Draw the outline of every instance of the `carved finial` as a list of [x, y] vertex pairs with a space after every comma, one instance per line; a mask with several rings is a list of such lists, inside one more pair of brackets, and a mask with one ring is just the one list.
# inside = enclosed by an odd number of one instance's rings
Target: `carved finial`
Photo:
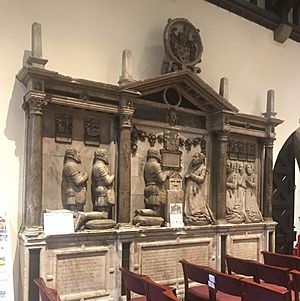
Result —
[[267, 112], [263, 113], [264, 117], [268, 118], [275, 117], [277, 113], [275, 111], [275, 91], [271, 89], [272, 90], [268, 90], [267, 95], [267, 106], [266, 111]]
[[132, 51], [129, 49], [124, 49], [122, 55], [122, 73], [120, 77], [118, 82], [120, 86], [123, 86], [127, 84], [128, 83], [133, 81], [132, 74]]
[[32, 47], [31, 51], [31, 55], [28, 57], [27, 62], [28, 65], [36, 67], [43, 68], [48, 61], [42, 58], [42, 39], [41, 24], [35, 22], [32, 26], [32, 30], [31, 43]]
[[224, 99], [228, 100], [228, 89], [229, 83], [227, 78], [226, 77], [222, 77], [224, 78], [221, 78], [220, 83], [219, 93]]

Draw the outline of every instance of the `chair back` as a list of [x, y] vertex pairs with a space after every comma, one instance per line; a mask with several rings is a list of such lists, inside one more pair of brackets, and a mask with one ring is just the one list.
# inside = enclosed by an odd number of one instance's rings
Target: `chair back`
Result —
[[276, 266], [281, 267], [288, 268], [291, 270], [295, 269], [300, 270], [300, 258], [296, 256], [283, 254], [269, 252], [267, 251], [263, 251], [261, 252], [263, 255], [264, 259], [264, 263], [268, 265]]
[[294, 270], [290, 271], [290, 272], [292, 276], [292, 285], [294, 290], [295, 296], [295, 301], [299, 301], [300, 284], [300, 271]]
[[256, 270], [258, 279], [263, 281], [267, 283], [273, 284], [287, 288], [289, 290], [291, 290], [291, 282], [289, 273], [289, 269], [287, 268], [272, 266], [265, 264], [264, 264], [257, 262], [256, 265]]
[[255, 278], [256, 280], [256, 274], [255, 261], [251, 260], [248, 260], [235, 257], [228, 254], [225, 255], [228, 273], [231, 274], [237, 274], [247, 276], [252, 276], [254, 280]]
[[144, 283], [144, 279], [149, 279], [151, 278], [145, 275], [135, 273], [128, 270], [124, 268], [119, 269], [122, 273], [126, 290], [127, 301], [129, 301], [132, 299], [131, 296], [131, 292], [133, 292], [139, 295], [146, 296], [145, 286]]
[[241, 281], [240, 281], [243, 277], [235, 275], [231, 275], [224, 273], [214, 271], [215, 281], [215, 288], [216, 292], [220, 292], [234, 296], [242, 296], [242, 286]]
[[172, 291], [174, 295], [175, 292], [176, 294], [176, 289], [174, 288], [173, 290], [171, 287], [162, 285], [150, 279], [144, 279], [145, 291], [146, 291], [147, 301], [168, 301], [167, 297], [162, 293], [165, 291]]
[[48, 287], [46, 285], [43, 278], [41, 277], [38, 278], [34, 280], [35, 284], [39, 287], [39, 290], [42, 301], [61, 301], [61, 300], [56, 290]]
[[204, 284], [207, 284], [208, 280], [208, 275], [214, 270], [208, 267], [195, 264], [191, 263], [184, 259], [183, 259], [179, 261], [182, 265], [184, 275], [185, 283], [187, 280], [187, 283], [189, 279], [196, 282]]
[[283, 291], [274, 287], [270, 288], [254, 282], [249, 279], [242, 279], [241, 281], [243, 290], [242, 301], [255, 301], [260, 300], [285, 301], [289, 301], [290, 299], [288, 290]]

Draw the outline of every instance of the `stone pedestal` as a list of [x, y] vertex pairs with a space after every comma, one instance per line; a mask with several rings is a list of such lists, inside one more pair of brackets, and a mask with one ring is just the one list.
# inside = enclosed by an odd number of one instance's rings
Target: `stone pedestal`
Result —
[[183, 296], [184, 288], [182, 268], [179, 259], [185, 259], [197, 264], [208, 266], [220, 270], [225, 262], [224, 254], [228, 253], [234, 256], [262, 261], [261, 250], [271, 250], [274, 244], [275, 222], [266, 223], [233, 225], [227, 224], [221, 225], [193, 226], [185, 227], [180, 230], [168, 227], [160, 228], [140, 228], [136, 227], [84, 232], [65, 235], [41, 236], [29, 239], [24, 236], [20, 237], [22, 259], [21, 270], [24, 277], [23, 287], [24, 295], [22, 301], [36, 300], [34, 288], [31, 284], [34, 277], [39, 275], [45, 279], [47, 286], [57, 289], [62, 301], [88, 300], [93, 299], [109, 301], [120, 300], [121, 292], [121, 278], [119, 267], [124, 266], [135, 272], [148, 275], [160, 283], [176, 287], [179, 296]]

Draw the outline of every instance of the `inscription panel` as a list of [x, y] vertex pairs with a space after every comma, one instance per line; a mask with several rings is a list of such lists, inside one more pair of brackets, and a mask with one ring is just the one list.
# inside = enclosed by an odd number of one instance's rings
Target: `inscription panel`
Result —
[[106, 252], [81, 252], [83, 253], [61, 254], [57, 255], [57, 267], [56, 271], [57, 281], [57, 290], [60, 295], [70, 295], [81, 292], [81, 294], [103, 290], [106, 290], [106, 256]]
[[253, 238], [234, 239], [232, 240], [231, 253], [233, 256], [245, 259], [254, 260], [259, 260], [259, 255], [260, 245], [260, 241], [259, 237], [251, 237]]
[[212, 253], [210, 240], [205, 240], [207, 241], [189, 243], [160, 245], [142, 246], [140, 255], [141, 261], [140, 270], [142, 274], [146, 274], [153, 278], [154, 280], [166, 283], [172, 283], [176, 282], [176, 279], [183, 278], [182, 268], [179, 262], [180, 259], [185, 259], [191, 262], [198, 264], [209, 266]]

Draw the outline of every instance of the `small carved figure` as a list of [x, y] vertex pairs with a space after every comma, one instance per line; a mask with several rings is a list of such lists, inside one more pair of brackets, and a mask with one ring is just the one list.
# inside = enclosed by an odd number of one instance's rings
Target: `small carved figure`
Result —
[[184, 201], [185, 201], [184, 207], [185, 219], [186, 224], [193, 224], [195, 225], [213, 223], [215, 222], [212, 212], [208, 205], [207, 201], [207, 197], [203, 188], [203, 185], [207, 177], [208, 171], [205, 165], [205, 155], [198, 152], [194, 154], [193, 158], [190, 163], [185, 177], [186, 182], [185, 195]]
[[144, 179], [145, 183], [144, 196], [144, 200], [146, 209], [151, 209], [156, 212], [157, 215], [163, 217], [164, 215], [164, 208], [166, 201], [166, 193], [163, 185], [166, 180], [166, 174], [162, 171], [160, 163], [161, 161], [161, 157], [159, 151], [153, 148], [149, 148], [147, 152], [147, 162], [144, 169]]
[[92, 169], [92, 186], [93, 198], [94, 210], [99, 211], [107, 212], [109, 217], [111, 218], [111, 209], [115, 202], [115, 197], [113, 183], [114, 185], [114, 175], [111, 175], [109, 170], [107, 166], [109, 166], [108, 155], [105, 149], [96, 149], [94, 156], [94, 163]]
[[168, 110], [168, 124], [173, 127], [177, 125], [177, 113], [175, 109], [176, 108], [170, 107]]
[[251, 222], [259, 222], [263, 221], [262, 215], [259, 209], [256, 196], [256, 184], [257, 180], [256, 175], [254, 172], [251, 164], [247, 164], [246, 167], [246, 174], [247, 176], [245, 181], [246, 185], [245, 206], [245, 210]]
[[227, 186], [226, 195], [226, 204], [227, 218], [228, 222], [233, 223], [240, 223], [244, 222], [249, 223], [250, 221], [246, 214], [242, 204], [238, 197], [238, 176], [231, 161], [227, 160], [227, 177], [226, 188]]
[[63, 193], [65, 197], [66, 201], [66, 205], [67, 209], [74, 211], [83, 211], [83, 208], [86, 202], [86, 183], [88, 179], [87, 173], [82, 171], [80, 167], [81, 161], [80, 154], [78, 150], [73, 148], [66, 149], [65, 155], [63, 171], [63, 177], [66, 184], [63, 188]]

